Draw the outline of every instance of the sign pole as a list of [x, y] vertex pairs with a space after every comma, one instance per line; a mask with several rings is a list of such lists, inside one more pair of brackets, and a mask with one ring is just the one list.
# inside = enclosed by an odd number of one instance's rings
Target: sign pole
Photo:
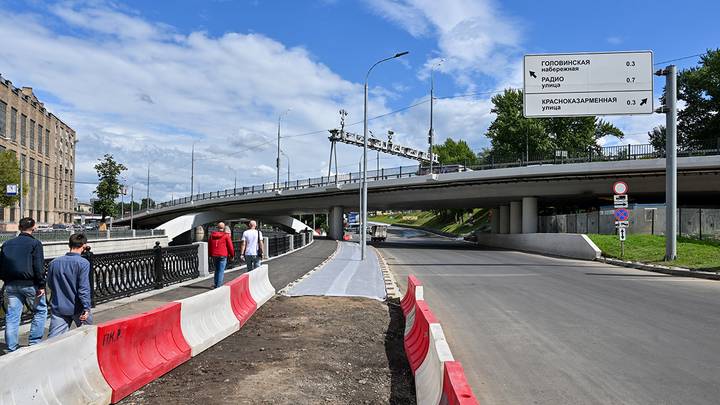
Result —
[[657, 71], [656, 75], [666, 77], [665, 104], [657, 111], [666, 114], [666, 228], [665, 232], [666, 244], [665, 260], [669, 261], [677, 259], [677, 147], [677, 70], [675, 65], [669, 65], [665, 69]]

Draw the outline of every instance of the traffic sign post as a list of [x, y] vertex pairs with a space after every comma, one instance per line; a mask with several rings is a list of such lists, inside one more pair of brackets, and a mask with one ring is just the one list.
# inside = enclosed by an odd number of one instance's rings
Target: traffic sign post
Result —
[[620, 243], [621, 257], [622, 259], [624, 256], [624, 246], [627, 234], [627, 228], [629, 225], [629, 199], [627, 193], [629, 190], [628, 184], [622, 181], [618, 181], [613, 184], [612, 189], [614, 193], [614, 216], [616, 220], [615, 223], [618, 233]]
[[559, 117], [609, 115], [653, 114], [653, 56], [651, 51], [622, 52], [524, 55], [524, 94], [523, 111], [525, 117]]

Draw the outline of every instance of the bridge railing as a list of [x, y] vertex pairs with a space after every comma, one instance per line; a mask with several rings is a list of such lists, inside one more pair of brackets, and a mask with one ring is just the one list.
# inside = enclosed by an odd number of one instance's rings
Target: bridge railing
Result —
[[[664, 151], [649, 144], [634, 144], [591, 148], [578, 150], [552, 150], [542, 153], [524, 153], [520, 154], [490, 153], [482, 157], [480, 164], [470, 165], [464, 164], [438, 165], [434, 166], [432, 172], [436, 174], [497, 169], [515, 167], [558, 164], [662, 158], [665, 156]], [[358, 183], [362, 178], [362, 172], [352, 172], [312, 178], [300, 179], [278, 183], [266, 183], [261, 185], [247, 186], [199, 194], [189, 197], [185, 197], [157, 204], [156, 209], [186, 204], [197, 201], [273, 192]], [[428, 166], [413, 165], [372, 170], [368, 170], [367, 177], [369, 181], [406, 178], [431, 174]], [[720, 155], [720, 138], [703, 141], [678, 151], [679, 157], [694, 156]]]

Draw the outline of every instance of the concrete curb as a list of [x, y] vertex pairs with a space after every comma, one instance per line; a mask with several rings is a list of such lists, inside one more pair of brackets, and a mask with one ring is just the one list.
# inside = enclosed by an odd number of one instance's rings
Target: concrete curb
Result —
[[604, 256], [597, 259], [597, 261], [618, 266], [666, 274], [675, 276], [699, 278], [711, 280], [720, 280], [720, 273], [715, 273], [693, 270], [685, 268], [666, 266], [643, 263], [640, 262], [626, 261], [619, 259], [604, 257]]
[[388, 265], [380, 250], [372, 246], [379, 260], [385, 286], [386, 294], [386, 299], [402, 298], [398, 285], [394, 276], [390, 270]]

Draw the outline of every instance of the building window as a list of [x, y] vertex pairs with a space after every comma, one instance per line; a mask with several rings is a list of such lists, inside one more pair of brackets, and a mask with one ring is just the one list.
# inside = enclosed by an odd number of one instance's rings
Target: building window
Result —
[[4, 101], [0, 101], [0, 136], [6, 136], [6, 121], [7, 105]]
[[30, 120], [30, 149], [33, 150], [35, 149], [35, 133], [36, 125], [34, 120]]
[[17, 109], [13, 108], [11, 108], [10, 127], [10, 136], [9, 136], [12, 141], [16, 141], [17, 123]]
[[49, 184], [49, 165], [45, 163], [45, 205], [44, 205], [47, 210], [49, 207], [49, 193], [50, 195], [49, 189], [50, 191]]
[[27, 116], [23, 114], [21, 115], [20, 132], [20, 141], [22, 146], [26, 146], [27, 126]]
[[38, 125], [37, 137], [38, 143], [38, 153], [42, 154], [43, 140], [43, 127], [40, 125]]
[[10, 222], [14, 222], [15, 221], [16, 213], [16, 209], [14, 208], [10, 208], [10, 216], [9, 220]]
[[46, 129], [45, 138], [45, 155], [48, 156], [49, 156], [50, 146], [50, 133], [49, 129]]
[[5, 222], [5, 209], [4, 207], [0, 207], [0, 222]]
[[37, 191], [35, 184], [35, 159], [30, 157], [29, 174], [29, 179], [28, 202], [28, 209], [32, 209], [35, 208], [35, 204]]

